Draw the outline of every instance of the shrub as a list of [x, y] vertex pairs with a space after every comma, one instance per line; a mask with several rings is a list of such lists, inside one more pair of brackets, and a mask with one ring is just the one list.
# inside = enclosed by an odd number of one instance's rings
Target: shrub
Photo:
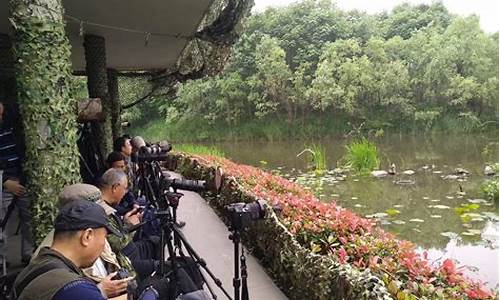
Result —
[[498, 175], [498, 171], [499, 165], [497, 162], [494, 166], [494, 169], [496, 174], [493, 179], [489, 180], [483, 184], [482, 183], [481, 190], [482, 192], [487, 199], [493, 201], [498, 201], [499, 197], [499, 184], [498, 179], [499, 181]]

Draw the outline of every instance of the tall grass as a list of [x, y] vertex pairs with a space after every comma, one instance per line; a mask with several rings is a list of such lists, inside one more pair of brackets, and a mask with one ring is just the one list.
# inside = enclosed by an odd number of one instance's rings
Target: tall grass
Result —
[[318, 175], [321, 175], [325, 172], [327, 168], [326, 159], [326, 151], [324, 147], [320, 145], [314, 144], [311, 145], [311, 146], [305, 149], [300, 153], [296, 156], [298, 157], [307, 152], [311, 154], [312, 161], [315, 173]]
[[370, 142], [365, 138], [360, 139], [362, 140], [355, 141], [345, 146], [347, 151], [344, 157], [344, 163], [346, 167], [350, 167], [356, 172], [360, 174], [366, 174], [379, 167], [380, 162], [376, 145]]
[[192, 154], [209, 155], [213, 156], [224, 157], [225, 155], [222, 151], [214, 146], [210, 146], [191, 144], [181, 144], [174, 146], [174, 151], [180, 152], [184, 152]]

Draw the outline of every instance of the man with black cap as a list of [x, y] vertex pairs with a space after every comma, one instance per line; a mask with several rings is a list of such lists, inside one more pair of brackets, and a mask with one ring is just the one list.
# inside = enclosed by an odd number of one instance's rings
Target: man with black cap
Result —
[[[52, 246], [43, 248], [37, 257], [33, 259], [27, 267], [21, 271], [14, 284], [14, 299], [25, 300], [60, 300], [64, 299], [81, 300], [101, 300], [105, 299], [94, 282], [86, 278], [81, 269], [92, 266], [103, 250], [108, 232], [117, 235], [122, 234], [109, 225], [107, 216], [103, 208], [97, 204], [86, 200], [76, 200], [66, 204], [60, 211], [56, 218], [54, 226], [55, 231]], [[145, 290], [146, 298], [155, 299], [157, 294], [154, 289]]]

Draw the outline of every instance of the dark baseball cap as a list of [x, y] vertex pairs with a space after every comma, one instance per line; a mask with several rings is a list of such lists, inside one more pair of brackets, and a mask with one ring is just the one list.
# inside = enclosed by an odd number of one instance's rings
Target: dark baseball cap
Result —
[[90, 228], [101, 228], [103, 227], [107, 229], [108, 233], [114, 234], [120, 237], [124, 235], [118, 230], [110, 226], [107, 215], [101, 206], [93, 202], [81, 199], [75, 200], [68, 203], [61, 208], [55, 220], [54, 229], [57, 231], [75, 231]]

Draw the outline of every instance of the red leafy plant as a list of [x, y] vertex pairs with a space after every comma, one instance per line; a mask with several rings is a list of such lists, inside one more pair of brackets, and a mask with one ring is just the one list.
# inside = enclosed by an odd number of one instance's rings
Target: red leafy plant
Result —
[[223, 168], [226, 176], [233, 177], [242, 187], [246, 193], [257, 199], [263, 199], [274, 205], [279, 205], [282, 209], [280, 220], [304, 247], [309, 248], [313, 253], [333, 256], [341, 264], [348, 263], [360, 269], [368, 268], [384, 280], [390, 293], [397, 299], [452, 299], [499, 299], [496, 295], [480, 282], [475, 282], [464, 275], [451, 259], [446, 259], [441, 266], [431, 266], [426, 257], [415, 252], [415, 245], [410, 242], [398, 239], [380, 228], [371, 220], [361, 217], [350, 211], [339, 206], [334, 202], [327, 203], [321, 202], [311, 193], [299, 185], [279, 176], [273, 175], [258, 168], [246, 165], [237, 164], [229, 160], [211, 156], [198, 156], [191, 156], [203, 165], [210, 166], [217, 165]]

